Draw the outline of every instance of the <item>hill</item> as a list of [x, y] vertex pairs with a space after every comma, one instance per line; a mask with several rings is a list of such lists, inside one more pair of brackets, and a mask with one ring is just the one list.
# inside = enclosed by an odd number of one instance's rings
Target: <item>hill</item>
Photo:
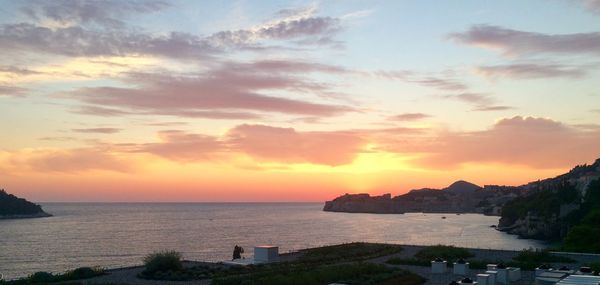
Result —
[[493, 214], [492, 208], [495, 206], [486, 199], [499, 200], [507, 195], [511, 195], [511, 191], [499, 191], [491, 190], [487, 191], [483, 188], [477, 185], [462, 180], [453, 183], [444, 189], [437, 189], [425, 188], [412, 190], [405, 194], [393, 197], [389, 194], [378, 196], [371, 196], [368, 194], [346, 194], [331, 201], [327, 201], [324, 207], [323, 211], [344, 212], [385, 213], [425, 212], [440, 213], [482, 213]]
[[43, 211], [40, 205], [35, 204], [30, 202], [26, 200], [7, 193], [4, 189], [0, 189], [0, 219], [19, 218], [24, 218], [47, 217], [51, 215]]
[[506, 203], [502, 209], [498, 229], [525, 238], [534, 238], [538, 239], [564, 241], [564, 250], [577, 251], [590, 251], [600, 253], [600, 244], [596, 241], [600, 240], [600, 158], [590, 165], [581, 165], [577, 166], [567, 173], [551, 178], [534, 182], [521, 186], [523, 193], [519, 198]]

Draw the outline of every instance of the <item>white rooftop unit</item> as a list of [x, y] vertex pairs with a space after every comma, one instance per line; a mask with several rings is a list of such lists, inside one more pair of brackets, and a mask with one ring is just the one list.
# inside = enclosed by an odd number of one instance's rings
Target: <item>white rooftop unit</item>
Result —
[[600, 284], [600, 276], [580, 275], [569, 275], [555, 284], [560, 285], [596, 285]]
[[278, 248], [277, 246], [265, 245], [261, 246], [255, 246], [254, 249], [254, 261], [259, 263], [264, 262], [264, 263], [277, 262], [279, 261], [279, 257]]

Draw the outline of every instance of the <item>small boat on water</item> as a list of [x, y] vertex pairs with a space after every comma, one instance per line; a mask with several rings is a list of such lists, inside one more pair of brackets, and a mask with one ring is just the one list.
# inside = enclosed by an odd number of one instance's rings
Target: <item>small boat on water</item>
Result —
[[443, 216], [440, 218], [445, 219], [446, 219], [446, 216]]

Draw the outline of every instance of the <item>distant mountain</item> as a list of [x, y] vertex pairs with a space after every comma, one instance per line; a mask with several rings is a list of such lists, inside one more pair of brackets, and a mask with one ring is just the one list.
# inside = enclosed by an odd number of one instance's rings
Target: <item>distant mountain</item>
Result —
[[495, 191], [483, 191], [483, 188], [472, 183], [460, 180], [443, 189], [437, 189], [425, 188], [412, 190], [405, 194], [397, 196], [392, 198], [390, 194], [386, 194], [381, 196], [371, 196], [368, 194], [346, 194], [326, 203], [324, 207], [323, 211], [344, 212], [387, 213], [424, 212], [447, 213], [483, 213], [494, 214], [488, 209], [492, 204], [483, 202], [486, 198], [499, 198], [495, 196], [510, 195], [510, 190], [502, 193]]
[[40, 205], [35, 204], [21, 198], [19, 198], [11, 194], [9, 194], [2, 189], [0, 189], [0, 219], [21, 218], [47, 217], [51, 215], [43, 211]]
[[453, 183], [449, 186], [446, 188], [442, 189], [442, 190], [457, 194], [473, 193], [474, 192], [483, 188], [479, 186], [469, 182], [462, 180], [460, 180]]

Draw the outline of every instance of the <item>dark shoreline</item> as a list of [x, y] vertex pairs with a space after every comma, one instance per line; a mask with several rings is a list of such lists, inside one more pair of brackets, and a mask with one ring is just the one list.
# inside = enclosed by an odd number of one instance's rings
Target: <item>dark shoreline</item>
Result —
[[41, 213], [34, 214], [14, 215], [0, 215], [0, 220], [20, 219], [29, 219], [40, 218], [51, 217], [54, 215], [43, 212]]

